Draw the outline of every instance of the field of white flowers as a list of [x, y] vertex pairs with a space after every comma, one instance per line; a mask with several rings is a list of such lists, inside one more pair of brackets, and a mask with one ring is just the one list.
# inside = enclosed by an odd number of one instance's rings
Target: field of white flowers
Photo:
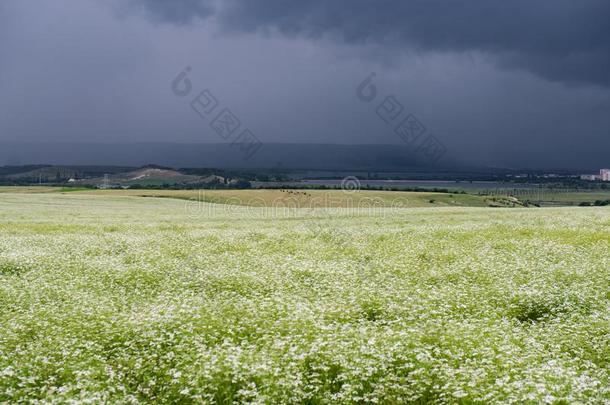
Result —
[[200, 210], [186, 209], [184, 200], [85, 195], [24, 195], [0, 194], [0, 402], [219, 403], [333, 403], [610, 402], [610, 208], [495, 209], [491, 208], [413, 208], [371, 213], [334, 209], [271, 217], [253, 215], [253, 208], [212, 205]]

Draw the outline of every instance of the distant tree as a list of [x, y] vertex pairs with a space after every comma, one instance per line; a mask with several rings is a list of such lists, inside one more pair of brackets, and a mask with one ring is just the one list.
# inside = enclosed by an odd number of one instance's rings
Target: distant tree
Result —
[[248, 189], [252, 188], [252, 186], [250, 182], [245, 180], [238, 180], [238, 181], [234, 183], [234, 187], [238, 189]]

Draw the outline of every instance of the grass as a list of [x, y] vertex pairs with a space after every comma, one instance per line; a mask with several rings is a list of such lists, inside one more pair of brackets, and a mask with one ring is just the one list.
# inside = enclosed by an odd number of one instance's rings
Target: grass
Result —
[[484, 190], [467, 190], [473, 194], [486, 193], [490, 194], [488, 200], [494, 197], [504, 197], [513, 196], [523, 202], [528, 202], [538, 204], [544, 206], [577, 206], [582, 202], [593, 203], [597, 200], [606, 200], [610, 199], [610, 190], [582, 190], [532, 187], [532, 188]]
[[0, 186], [0, 193], [10, 193], [33, 194], [54, 192], [61, 190], [61, 187], [43, 186]]
[[286, 206], [303, 208], [324, 207], [341, 207], [346, 208], [369, 207], [426, 207], [430, 206], [499, 207], [517, 207], [536, 204], [543, 206], [577, 206], [581, 203], [593, 203], [598, 200], [610, 200], [610, 191], [600, 191], [584, 190], [580, 191], [544, 188], [482, 190], [474, 189], [463, 189], [467, 194], [452, 193], [385, 191], [363, 190], [357, 193], [346, 193], [340, 190], [289, 190], [267, 189], [229, 190], [138, 190], [134, 189], [118, 190], [101, 190], [84, 188], [31, 186], [29, 187], [0, 187], [0, 193], [57, 193], [76, 192], [89, 195], [106, 195], [172, 198], [214, 203], [260, 207], [269, 207]]
[[90, 190], [90, 194], [103, 194], [148, 197], [162, 197], [183, 199], [203, 202], [260, 207], [268, 207], [323, 208], [330, 207], [356, 208], [379, 207], [408, 207], [439, 206], [488, 206], [487, 198], [465, 194], [456, 194], [424, 192], [363, 191], [351, 193], [340, 190], [294, 190], [250, 189], [248, 190], [106, 190]]
[[397, 208], [437, 206], [468, 206], [483, 207], [491, 205], [504, 206], [514, 206], [514, 199], [502, 196], [490, 198], [483, 196], [455, 193], [375, 191], [365, 190], [353, 193], [336, 190], [296, 190], [262, 189], [234, 190], [124, 190], [106, 190], [79, 188], [42, 187], [0, 187], [0, 192], [17, 193], [75, 193], [96, 196], [124, 196], [141, 197], [172, 198], [203, 203], [207, 202], [211, 203], [270, 208], [280, 207], [303, 208], [325, 208], [329, 207], [360, 208], [392, 207]]
[[610, 190], [606, 191], [592, 191], [570, 192], [565, 192], [547, 193], [550, 195], [544, 200], [550, 204], [561, 205], [576, 205], [582, 202], [587, 202], [592, 203], [598, 200], [606, 200], [610, 199]]
[[225, 403], [347, 403], [602, 402], [610, 400], [610, 207], [518, 209], [437, 207], [376, 210], [335, 208], [274, 211], [272, 215], [260, 207], [199, 203], [194, 211], [190, 202], [172, 198], [140, 198], [122, 193], [67, 193], [35, 194], [3, 193], [0, 201], [0, 402]]

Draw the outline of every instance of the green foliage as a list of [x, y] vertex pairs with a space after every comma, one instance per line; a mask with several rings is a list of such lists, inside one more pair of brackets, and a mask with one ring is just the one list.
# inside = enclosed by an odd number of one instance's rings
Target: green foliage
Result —
[[423, 403], [601, 403], [610, 401], [610, 260], [610, 211], [607, 207], [526, 209], [439, 207], [351, 211], [343, 209], [302, 209], [265, 217], [263, 208], [203, 203], [193, 212], [180, 200], [103, 194], [55, 193], [30, 195], [0, 193], [0, 403]]

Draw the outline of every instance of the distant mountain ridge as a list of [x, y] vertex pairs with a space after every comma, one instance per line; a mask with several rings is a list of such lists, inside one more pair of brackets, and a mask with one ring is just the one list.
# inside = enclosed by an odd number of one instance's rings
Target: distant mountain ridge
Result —
[[460, 166], [457, 162], [452, 162], [444, 157], [437, 162], [432, 162], [421, 153], [417, 153], [402, 145], [348, 145], [326, 144], [286, 144], [278, 143], [264, 144], [250, 159], [245, 159], [243, 151], [237, 146], [224, 144], [134, 143], [125, 144], [111, 143], [104, 144], [84, 143], [42, 143], [0, 142], [0, 165], [32, 165], [39, 164], [62, 165], [106, 165], [138, 167], [147, 164], [154, 164], [172, 167], [211, 167], [225, 169], [243, 168], [248, 169], [267, 169], [354, 170], [397, 171], [419, 169], [432, 170]]

